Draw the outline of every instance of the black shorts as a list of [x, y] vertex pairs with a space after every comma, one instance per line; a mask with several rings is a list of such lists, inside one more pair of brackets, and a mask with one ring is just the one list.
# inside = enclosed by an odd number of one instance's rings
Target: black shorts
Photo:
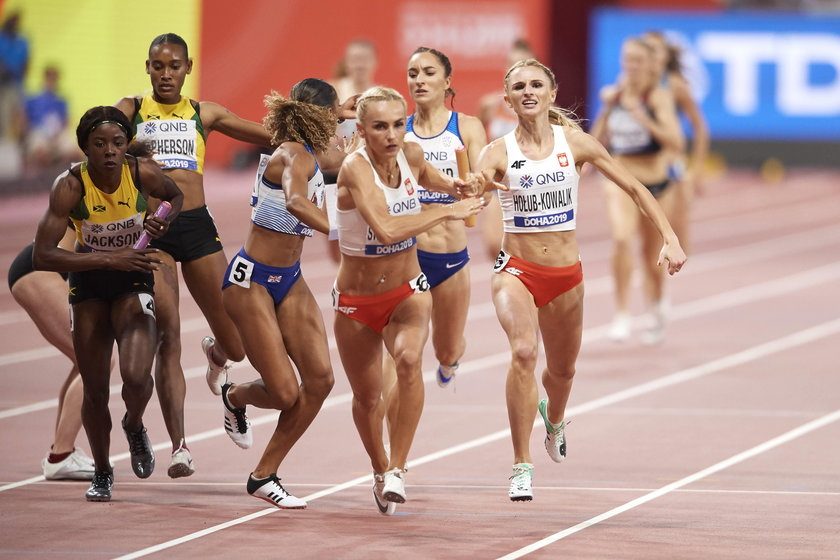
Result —
[[670, 177], [660, 182], [653, 184], [646, 184], [644, 185], [654, 198], [659, 198], [667, 189], [670, 185], [671, 181]]
[[[15, 258], [11, 264], [8, 273], [8, 282], [10, 291], [14, 284], [23, 277], [34, 271], [32, 263], [34, 244], [33, 242], [22, 249], [20, 253]], [[67, 273], [59, 273], [65, 281], [68, 277]]]
[[154, 277], [153, 273], [134, 271], [102, 270], [89, 270], [69, 273], [69, 304], [77, 304], [89, 300], [100, 300], [110, 303], [126, 294], [135, 293], [143, 293], [154, 294]]
[[150, 241], [149, 246], [165, 252], [172, 256], [176, 262], [188, 262], [223, 250], [215, 224], [206, 206], [201, 207], [179, 213], [175, 220], [171, 223], [167, 232], [162, 238]]

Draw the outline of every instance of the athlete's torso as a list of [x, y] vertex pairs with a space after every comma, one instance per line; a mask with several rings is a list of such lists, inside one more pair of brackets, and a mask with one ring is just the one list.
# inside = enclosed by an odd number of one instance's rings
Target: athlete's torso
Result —
[[180, 169], [202, 174], [205, 154], [205, 133], [198, 109], [198, 103], [193, 103], [188, 97], [182, 96], [177, 104], [169, 105], [156, 102], [150, 94], [141, 100], [134, 117], [135, 137], [138, 140], [151, 142], [154, 150], [154, 159], [163, 165], [164, 169]]
[[[258, 226], [276, 232], [292, 235], [311, 237], [313, 230], [288, 211], [286, 204], [286, 193], [283, 186], [272, 182], [263, 176], [271, 156], [263, 154], [261, 157], [251, 198], [251, 221]], [[323, 208], [325, 187], [322, 171], [316, 162], [314, 175], [307, 182], [307, 197], [319, 209]], [[307, 151], [312, 152], [310, 148], [306, 147]]]
[[[421, 137], [414, 130], [414, 115], [409, 116], [406, 123], [405, 141], [417, 142], [423, 149], [425, 160], [450, 177], [458, 177], [458, 171], [455, 150], [460, 147], [464, 147], [458, 126], [458, 113], [452, 111], [445, 128], [441, 133], [431, 137]], [[421, 203], [443, 203], [450, 204], [458, 200], [449, 194], [426, 190], [419, 185], [418, 194]]]
[[94, 184], [90, 176], [86, 162], [81, 163], [80, 174], [83, 187], [83, 195], [78, 205], [70, 212], [70, 218], [76, 230], [78, 244], [86, 251], [112, 251], [132, 246], [142, 234], [147, 202], [138, 189], [132, 176], [128, 160], [122, 164], [120, 185], [113, 193], [105, 193]]
[[[643, 126], [629, 111], [622, 106], [620, 99], [609, 113], [606, 125], [610, 150], [615, 155], [631, 155], [654, 154], [661, 151], [661, 146], [653, 137], [648, 129]], [[653, 112], [647, 104], [646, 96], [642, 101], [642, 105], [645, 111], [653, 118]]]
[[554, 136], [554, 148], [549, 156], [539, 161], [531, 160], [524, 156], [516, 140], [515, 131], [504, 136], [508, 160], [507, 169], [502, 181], [509, 187], [509, 191], [498, 191], [503, 214], [504, 231], [508, 233], [523, 233], [569, 231], [576, 229], [576, 219], [579, 175], [576, 169], [574, 157], [561, 126], [552, 125]]
[[[376, 238], [374, 231], [365, 220], [357, 208], [347, 210], [337, 209], [337, 223], [340, 249], [342, 253], [353, 256], [375, 257], [395, 254], [414, 247], [417, 240], [413, 237], [390, 244], [384, 244]], [[376, 185], [383, 192], [390, 214], [394, 216], [416, 214], [420, 212], [418, 193], [419, 187], [402, 150], [397, 154], [397, 161], [400, 172], [400, 185], [396, 188], [387, 187], [381, 180], [372, 165], [364, 147], [358, 150], [371, 167], [372, 174]]]

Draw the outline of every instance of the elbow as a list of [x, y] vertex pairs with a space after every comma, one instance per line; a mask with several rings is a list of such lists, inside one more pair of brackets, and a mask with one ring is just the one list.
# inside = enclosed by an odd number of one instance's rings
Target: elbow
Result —
[[379, 240], [384, 244], [389, 245], [401, 241], [402, 239], [397, 233], [397, 232], [390, 228], [380, 228], [382, 227], [374, 229], [374, 232], [378, 240]]

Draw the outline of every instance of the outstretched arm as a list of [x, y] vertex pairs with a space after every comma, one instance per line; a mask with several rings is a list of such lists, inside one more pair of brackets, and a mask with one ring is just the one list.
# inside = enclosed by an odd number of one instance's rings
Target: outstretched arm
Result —
[[452, 204], [438, 205], [416, 214], [394, 216], [390, 214], [384, 195], [374, 182], [373, 171], [360, 154], [353, 154], [345, 160], [338, 177], [338, 190], [347, 189], [352, 197], [352, 201], [381, 242], [388, 244], [398, 242], [421, 233], [438, 224], [448, 220], [463, 219], [480, 211], [482, 207], [480, 200], [475, 198], [469, 198]]
[[216, 130], [234, 139], [258, 145], [271, 147], [271, 137], [262, 124], [241, 118], [226, 108], [214, 102], [200, 102], [202, 122], [208, 130]]

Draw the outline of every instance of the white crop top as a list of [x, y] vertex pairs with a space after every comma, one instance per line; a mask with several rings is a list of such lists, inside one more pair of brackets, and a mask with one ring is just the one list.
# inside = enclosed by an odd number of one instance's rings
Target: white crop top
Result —
[[[340, 252], [351, 256], [374, 257], [398, 253], [415, 246], [417, 238], [413, 237], [390, 244], [384, 244], [377, 239], [373, 230], [364, 219], [358, 208], [347, 210], [337, 209], [337, 223]], [[364, 147], [357, 149], [371, 166], [375, 184], [383, 191], [388, 208], [389, 214], [393, 216], [418, 214], [421, 210], [418, 195], [418, 184], [412, 173], [402, 149], [397, 155], [401, 183], [398, 188], [390, 188], [382, 182], [372, 165]]]
[[[251, 217], [252, 222], [258, 226], [280, 233], [311, 237], [313, 232], [312, 228], [302, 222], [295, 216], [287, 210], [285, 190], [282, 185], [273, 183], [263, 176], [271, 156], [263, 154], [260, 159], [251, 199], [252, 212]], [[311, 202], [319, 208], [323, 208], [325, 196], [325, 189], [323, 175], [316, 161], [316, 171], [307, 183], [307, 196]], [[311, 149], [306, 145], [307, 150], [312, 153]]]
[[[444, 130], [438, 135], [431, 137], [421, 137], [416, 134], [413, 127], [414, 115], [409, 116], [406, 125], [405, 141], [416, 142], [422, 147], [426, 161], [450, 177], [457, 177], [458, 173], [455, 149], [464, 146], [458, 127], [458, 113], [450, 111], [450, 117]], [[447, 193], [426, 190], [421, 186], [419, 190], [419, 198], [421, 203], [439, 203], [450, 204], [458, 201], [458, 199]]]
[[554, 132], [554, 149], [548, 157], [539, 161], [527, 159], [521, 152], [513, 131], [503, 137], [507, 150], [508, 168], [502, 180], [510, 189], [498, 192], [503, 213], [504, 231], [511, 233], [569, 231], [576, 229], [576, 217], [579, 175], [576, 169], [574, 159], [561, 126], [551, 125]]

